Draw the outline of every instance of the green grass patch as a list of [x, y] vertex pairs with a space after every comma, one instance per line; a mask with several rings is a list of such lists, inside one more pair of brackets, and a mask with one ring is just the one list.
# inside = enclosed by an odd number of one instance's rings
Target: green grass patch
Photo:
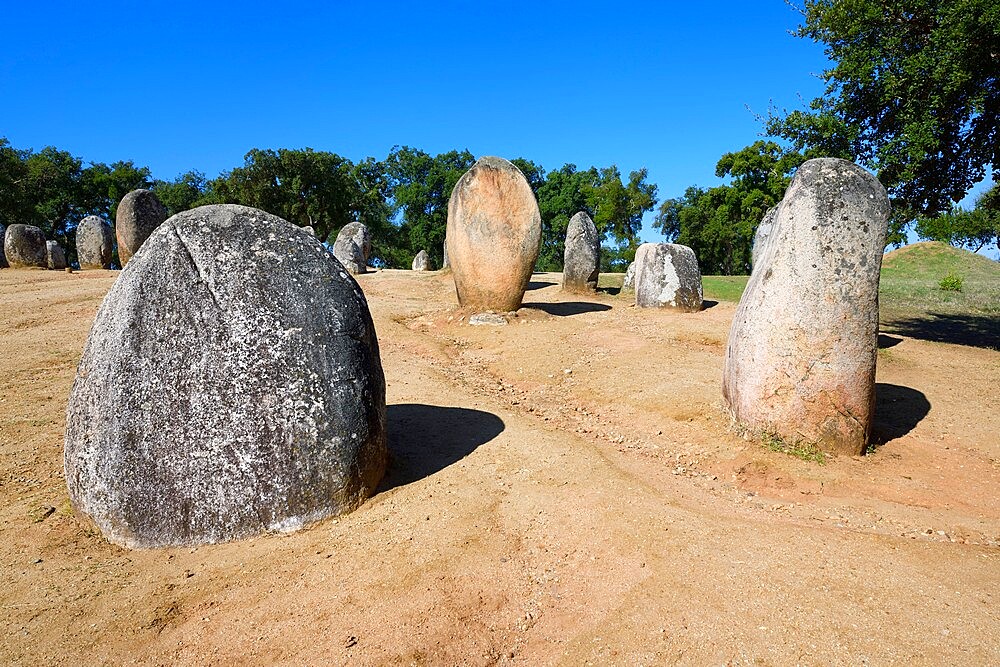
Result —
[[702, 276], [704, 298], [711, 300], [737, 302], [739, 301], [746, 286], [749, 276]]
[[759, 440], [768, 449], [772, 451], [789, 455], [800, 459], [804, 461], [813, 462], [822, 465], [826, 463], [827, 459], [827, 454], [814, 445], [802, 441], [792, 442], [788, 442], [776, 434], [769, 432], [760, 433]]

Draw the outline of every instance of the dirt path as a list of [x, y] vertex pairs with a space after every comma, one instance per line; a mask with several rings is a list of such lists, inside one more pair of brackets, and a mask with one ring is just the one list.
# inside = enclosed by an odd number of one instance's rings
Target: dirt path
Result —
[[209, 547], [129, 552], [110, 545], [76, 520], [68, 506], [60, 461], [66, 400], [90, 322], [116, 274], [2, 270], [0, 285], [0, 664], [339, 664], [349, 665], [975, 664], [1000, 664], [1000, 419], [996, 407], [1000, 352], [888, 336], [879, 357], [879, 447], [868, 457], [836, 459], [822, 466], [764, 450], [733, 435], [720, 407], [719, 390], [725, 340], [734, 307], [723, 303], [692, 316], [635, 310], [624, 297], [601, 294], [589, 299], [563, 296], [553, 274], [536, 275], [517, 320], [506, 327], [468, 326], [453, 309], [453, 287], [446, 276], [391, 270], [360, 277], [376, 321], [388, 385], [391, 468], [377, 495], [356, 512], [297, 533]]

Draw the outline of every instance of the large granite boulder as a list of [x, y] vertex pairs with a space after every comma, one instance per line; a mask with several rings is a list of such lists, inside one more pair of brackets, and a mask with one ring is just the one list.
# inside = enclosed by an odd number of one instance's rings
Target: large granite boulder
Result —
[[361, 274], [367, 272], [367, 263], [371, 250], [371, 243], [369, 231], [363, 223], [353, 222], [344, 226], [339, 232], [334, 244], [333, 252], [335, 256], [351, 274]]
[[643, 307], [668, 308], [688, 312], [697, 312], [703, 308], [703, 296], [701, 275], [696, 256], [691, 248], [683, 245], [667, 243], [645, 243], [638, 248], [635, 257], [635, 290], [636, 306]]
[[74, 508], [90, 517], [111, 542], [135, 548], [220, 542], [272, 531], [290, 531], [322, 518], [354, 510], [374, 490], [386, 467], [385, 386], [375, 329], [363, 294], [356, 282], [314, 236], [275, 216], [239, 205], [204, 206], [175, 215], [155, 231], [118, 277], [98, 311], [82, 357], [68, 405], [65, 447], [65, 474]]
[[67, 263], [64, 250], [58, 242], [53, 240], [46, 241], [47, 261], [47, 268], [55, 270], [63, 270], [67, 268]]
[[790, 442], [805, 441], [833, 453], [861, 454], [866, 445], [873, 415], [878, 323], [878, 285], [890, 209], [885, 190], [875, 177], [851, 162], [826, 158], [807, 161], [798, 169], [773, 220], [773, 225], [734, 317], [729, 338], [723, 377], [723, 396], [737, 423], [754, 432], [768, 432]]
[[752, 260], [751, 258], [752, 267], [756, 267], [758, 263], [759, 257], [773, 228], [773, 223], [780, 203], [768, 209], [763, 218], [756, 228], [752, 248]]
[[6, 226], [0, 222], [0, 268], [7, 268], [8, 265], [4, 248], [4, 243], [6, 230]]
[[632, 261], [627, 268], [623, 280], [622, 291], [634, 291], [635, 287], [635, 261]]
[[13, 268], [25, 268], [30, 267], [47, 268], [48, 262], [48, 254], [45, 236], [41, 229], [35, 226], [22, 224], [13, 224], [8, 227], [4, 235], [4, 253], [9, 266]]
[[520, 306], [541, 247], [541, 219], [537, 203], [528, 182], [518, 168], [507, 160], [496, 157], [483, 157], [460, 178], [452, 192], [449, 202], [446, 241], [460, 307], [483, 311], [507, 312], [517, 310]]
[[563, 290], [576, 293], [590, 292], [596, 290], [599, 277], [600, 259], [600, 238], [594, 222], [587, 213], [580, 211], [572, 217], [568, 225], [565, 241], [563, 277]]
[[167, 219], [167, 210], [152, 191], [141, 189], [127, 193], [117, 207], [115, 230], [117, 238], [120, 265], [124, 267], [154, 230]]
[[81, 269], [107, 269], [111, 267], [114, 247], [115, 235], [111, 227], [104, 219], [97, 216], [86, 216], [78, 225], [76, 231], [76, 241], [78, 261]]
[[415, 257], [412, 263], [411, 267], [413, 271], [432, 271], [432, 265], [431, 260], [428, 254], [425, 250], [421, 250]]

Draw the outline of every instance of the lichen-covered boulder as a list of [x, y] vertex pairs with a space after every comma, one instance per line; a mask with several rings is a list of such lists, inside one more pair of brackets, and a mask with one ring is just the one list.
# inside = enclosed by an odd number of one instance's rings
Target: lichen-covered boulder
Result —
[[30, 267], [47, 268], [48, 262], [48, 254], [45, 236], [41, 229], [35, 226], [22, 224], [12, 224], [6, 230], [4, 237], [4, 252], [9, 266], [13, 268], [26, 268]]
[[575, 214], [569, 222], [565, 240], [563, 278], [562, 290], [575, 293], [584, 293], [596, 290], [599, 277], [600, 259], [600, 239], [595, 224], [587, 213], [582, 211]]
[[890, 208], [885, 190], [875, 177], [851, 162], [826, 158], [807, 161], [798, 169], [773, 220], [773, 225], [734, 317], [728, 341], [723, 380], [723, 395], [736, 422], [751, 431], [772, 433], [788, 441], [805, 441], [833, 453], [860, 454], [866, 445], [873, 415], [879, 309], [878, 300], [879, 277]]
[[81, 269], [107, 269], [111, 267], [114, 247], [115, 235], [111, 227], [103, 218], [96, 216], [86, 216], [78, 225], [76, 231], [76, 241], [78, 261]]
[[751, 252], [752, 252], [751, 262], [753, 267], [757, 266], [759, 258], [768, 239], [771, 233], [775, 216], [781, 203], [768, 209], [763, 218], [756, 228]]
[[110, 541], [133, 548], [210, 543], [242, 538], [268, 531], [288, 531], [319, 519], [353, 510], [374, 490], [386, 467], [385, 388], [376, 335], [363, 292], [319, 240], [284, 220], [250, 207], [222, 205], [201, 207], [175, 215], [155, 231], [120, 274], [97, 313], [68, 403], [65, 445], [65, 475], [74, 507], [91, 518]]
[[363, 223], [353, 222], [344, 226], [339, 232], [334, 244], [333, 252], [336, 258], [353, 274], [361, 274], [367, 272], [367, 263], [371, 250], [371, 243], [369, 231]]
[[641, 245], [637, 250], [635, 258], [635, 289], [636, 305], [640, 307], [668, 308], [688, 312], [697, 312], [703, 308], [703, 296], [701, 276], [696, 256], [691, 248], [683, 245], [666, 243], [647, 243]]
[[528, 182], [517, 167], [505, 159], [487, 156], [479, 159], [474, 166], [461, 177], [452, 192], [449, 202], [446, 240], [459, 303], [462, 307], [483, 311], [507, 312], [517, 310], [520, 306], [541, 247], [541, 218], [536, 200]]
[[46, 241], [47, 259], [47, 265], [49, 269], [56, 270], [63, 270], [67, 267], [67, 263], [64, 250], [58, 242], [53, 240]]
[[139, 189], [128, 193], [119, 203], [116, 214], [115, 232], [117, 237], [119, 261], [123, 268], [154, 230], [167, 219], [167, 210], [151, 190]]
[[632, 261], [627, 268], [623, 280], [622, 291], [634, 291], [635, 271], [635, 261]]
[[413, 271], [431, 271], [432, 267], [431, 260], [428, 254], [425, 250], [421, 250], [415, 257], [412, 263], [411, 267]]
[[0, 268], [7, 268], [8, 264], [6, 260], [6, 256], [4, 248], [4, 243], [6, 230], [6, 226], [0, 222]]

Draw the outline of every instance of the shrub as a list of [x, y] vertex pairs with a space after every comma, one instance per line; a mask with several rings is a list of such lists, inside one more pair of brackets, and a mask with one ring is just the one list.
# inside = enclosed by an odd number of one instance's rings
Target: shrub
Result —
[[962, 292], [963, 278], [959, 275], [953, 272], [949, 272], [945, 277], [940, 280], [939, 284], [940, 290]]

